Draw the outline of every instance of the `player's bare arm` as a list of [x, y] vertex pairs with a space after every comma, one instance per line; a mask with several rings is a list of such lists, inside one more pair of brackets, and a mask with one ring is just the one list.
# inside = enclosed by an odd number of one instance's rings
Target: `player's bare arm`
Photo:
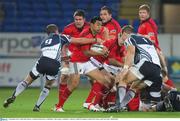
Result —
[[124, 63], [123, 70], [117, 75], [115, 80], [116, 80], [117, 83], [121, 81], [125, 80], [125, 78], [128, 72], [129, 67], [131, 66], [134, 58], [135, 52], [135, 47], [131, 45], [127, 47], [127, 53], [125, 57], [125, 62]]
[[72, 38], [71, 43], [78, 44], [88, 44], [96, 42], [98, 43], [102, 43], [104, 40], [97, 38], [99, 39], [95, 38], [76, 38], [72, 37], [71, 40]]
[[114, 58], [109, 58], [108, 61], [109, 59], [109, 64], [115, 66], [119, 67], [123, 67], [124, 64], [120, 62]]
[[106, 42], [107, 39], [108, 41], [110, 37], [109, 36], [109, 31], [105, 26], [104, 28], [103, 37]]
[[92, 50], [88, 50], [84, 51], [84, 54], [87, 56], [102, 56], [107, 57], [109, 53], [108, 49], [104, 46], [101, 52], [96, 52]]
[[135, 52], [135, 47], [131, 45], [127, 47], [127, 55], [125, 57], [124, 67], [127, 66], [128, 66], [128, 68], [131, 66], [134, 58]]
[[158, 56], [159, 57], [162, 68], [162, 72], [163, 70], [166, 76], [168, 73], [166, 62], [164, 57], [162, 51], [161, 51], [158, 49], [156, 49]]

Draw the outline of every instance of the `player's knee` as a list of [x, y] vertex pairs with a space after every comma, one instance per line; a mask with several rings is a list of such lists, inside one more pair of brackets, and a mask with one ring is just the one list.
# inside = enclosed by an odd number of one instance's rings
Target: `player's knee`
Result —
[[64, 77], [66, 76], [62, 77], [60, 81], [62, 82], [60, 83], [67, 83], [68, 79], [68, 77]]
[[35, 80], [40, 76], [37, 76], [31, 71], [30, 70], [29, 75], [33, 80]]
[[110, 84], [111, 84], [112, 79], [108, 76], [105, 75], [104, 78], [104, 82]]
[[51, 88], [54, 82], [54, 80], [47, 80], [45, 86]]
[[124, 80], [120, 79], [119, 82], [120, 85], [127, 85], [128, 84], [126, 80], [122, 79]]
[[75, 80], [71, 82], [73, 83], [71, 84], [73, 88], [76, 88], [78, 86], [79, 82], [79, 80]]
[[46, 85], [43, 87], [47, 89], [50, 90], [52, 86]]

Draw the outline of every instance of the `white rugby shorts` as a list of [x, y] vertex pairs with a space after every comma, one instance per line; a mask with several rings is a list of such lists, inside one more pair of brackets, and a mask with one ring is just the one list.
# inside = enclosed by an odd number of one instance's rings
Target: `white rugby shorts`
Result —
[[73, 63], [75, 62], [70, 62], [69, 65], [69, 74], [86, 74], [91, 71], [97, 69], [97, 67], [92, 64], [91, 61], [87, 61], [87, 62], [82, 63], [84, 62], [80, 63], [80, 62], [75, 63], [77, 62]]

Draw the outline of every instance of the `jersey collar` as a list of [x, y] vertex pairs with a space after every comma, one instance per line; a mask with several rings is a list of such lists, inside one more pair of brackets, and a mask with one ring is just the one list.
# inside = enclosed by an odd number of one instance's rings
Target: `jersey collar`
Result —
[[150, 17], [145, 20], [140, 22], [141, 24], [146, 22], [150, 20], [152, 18]]
[[104, 26], [109, 23], [112, 19], [112, 17], [110, 20], [105, 23], [103, 23]]

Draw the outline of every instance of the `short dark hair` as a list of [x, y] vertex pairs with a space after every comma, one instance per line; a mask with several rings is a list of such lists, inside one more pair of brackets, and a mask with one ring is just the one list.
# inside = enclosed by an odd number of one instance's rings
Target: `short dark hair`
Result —
[[150, 6], [146, 4], [144, 4], [140, 6], [139, 9], [140, 10], [146, 10], [149, 14], [150, 12]]
[[58, 29], [57, 25], [53, 24], [50, 24], [46, 26], [46, 32], [47, 34], [54, 33], [58, 30]]
[[94, 23], [93, 24], [97, 21], [102, 21], [102, 20], [99, 16], [95, 16], [91, 19], [90, 23]]
[[107, 6], [103, 6], [101, 9], [101, 10], [105, 10], [110, 14], [112, 14], [112, 10], [108, 7]]
[[122, 33], [124, 33], [125, 32], [129, 34], [133, 32], [134, 30], [133, 26], [130, 25], [126, 25], [122, 27]]
[[78, 16], [83, 16], [81, 17], [85, 18], [85, 14], [84, 10], [79, 9], [75, 11], [73, 17]]

